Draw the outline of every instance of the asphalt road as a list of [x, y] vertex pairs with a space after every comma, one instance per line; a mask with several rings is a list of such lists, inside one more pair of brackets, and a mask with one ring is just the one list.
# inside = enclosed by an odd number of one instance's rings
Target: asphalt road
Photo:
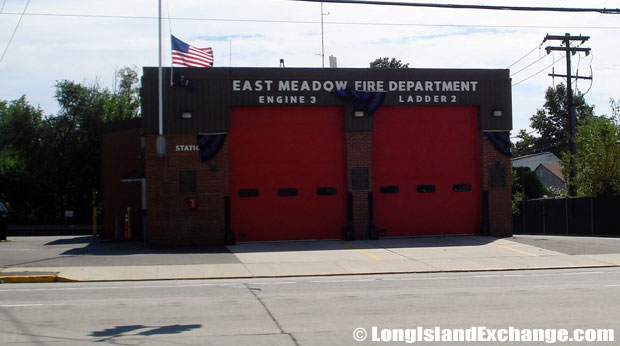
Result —
[[[357, 328], [411, 328], [421, 327], [464, 328], [483, 326], [491, 328], [595, 328], [616, 328], [615, 332], [620, 338], [620, 268], [514, 271], [501, 272], [292, 278], [237, 280], [28, 284], [0, 284], [0, 343], [4, 345], [83, 345], [88, 343], [127, 345], [274, 345], [362, 345], [405, 344], [353, 340], [353, 331]], [[434, 345], [472, 345], [456, 343], [427, 343]]]
[[[0, 267], [70, 267], [109, 266], [128, 266], [203, 264], [207, 263], [212, 264], [239, 263], [237, 257], [224, 246], [181, 247], [171, 248], [148, 248], [137, 242], [100, 241], [98, 238], [90, 236], [45, 236], [41, 237], [10, 237], [8, 242], [1, 243], [0, 250]], [[613, 254], [620, 253], [620, 238], [555, 236], [549, 235], [516, 235], [510, 240], [546, 249], [572, 255], [605, 254]], [[438, 246], [436, 241], [432, 238], [418, 238], [417, 246]], [[450, 239], [441, 239], [440, 246], [451, 246]], [[455, 238], [456, 246], [467, 244], [463, 239]], [[268, 242], [264, 247], [269, 251]]]
[[572, 236], [548, 235], [515, 235], [511, 239], [517, 242], [571, 255], [580, 255], [609, 254], [620, 253], [620, 238], [614, 237], [594, 237]]
[[223, 246], [208, 246], [161, 248], [148, 248], [138, 242], [128, 241], [101, 241], [95, 236], [63, 236], [9, 237], [9, 242], [0, 243], [0, 267], [67, 267], [78, 266], [82, 267], [95, 266], [120, 266], [201, 264], [206, 263], [218, 264], [229, 263], [239, 263], [236, 257]]

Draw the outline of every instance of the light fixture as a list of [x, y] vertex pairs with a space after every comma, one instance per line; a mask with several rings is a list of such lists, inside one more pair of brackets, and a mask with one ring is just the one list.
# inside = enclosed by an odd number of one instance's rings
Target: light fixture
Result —
[[184, 119], [191, 119], [192, 117], [192, 113], [188, 111], [185, 111], [181, 112], [181, 118]]
[[503, 115], [503, 111], [501, 110], [493, 110], [492, 114], [494, 118], [495, 117], [502, 117]]
[[364, 117], [364, 112], [360, 110], [356, 110], [354, 113], [354, 117]]

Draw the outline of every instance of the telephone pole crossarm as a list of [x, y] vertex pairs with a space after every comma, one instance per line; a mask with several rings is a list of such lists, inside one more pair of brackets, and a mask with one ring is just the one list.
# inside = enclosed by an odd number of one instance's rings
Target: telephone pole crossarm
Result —
[[560, 35], [551, 35], [547, 34], [543, 41], [544, 43], [548, 40], [570, 41], [580, 41], [583, 43], [591, 38], [589, 37], [591, 36], [580, 36], [582, 35], [576, 36], [571, 36], [570, 34], [562, 36]]
[[[571, 78], [580, 79], [591, 80], [593, 79], [592, 76], [570, 76]], [[553, 77], [559, 77], [566, 78], [570, 77], [568, 75], [558, 74], [557, 74], [552, 73], [547, 75]]]
[[550, 46], [545, 48], [546, 49], [548, 55], [551, 51], [564, 51], [569, 52], [574, 55], [578, 52], [583, 52], [587, 55], [586, 56], [590, 54], [591, 48], [571, 47], [552, 47]]

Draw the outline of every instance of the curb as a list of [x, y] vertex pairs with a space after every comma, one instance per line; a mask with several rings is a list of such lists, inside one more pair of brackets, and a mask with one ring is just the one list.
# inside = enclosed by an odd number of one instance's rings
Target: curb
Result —
[[78, 281], [67, 278], [59, 276], [60, 272], [53, 272], [21, 271], [23, 272], [5, 273], [0, 273], [0, 284], [5, 283], [39, 283], [62, 282], [73, 282]]
[[55, 275], [13, 275], [9, 276], [0, 276], [0, 283], [43, 283], [54, 282], [58, 281], [58, 277]]
[[620, 267], [620, 265], [612, 264], [603, 264], [599, 265], [563, 266], [530, 267], [514, 268], [495, 268], [473, 269], [422, 270], [414, 271], [401, 271], [367, 272], [335, 273], [288, 274], [258, 275], [222, 276], [196, 277], [174, 277], [152, 278], [99, 279], [79, 279], [63, 277], [57, 274], [31, 275], [16, 275], [6, 276], [0, 275], [0, 283], [33, 283], [66, 282], [119, 282], [164, 281], [197, 280], [214, 280], [255, 279], [278, 278], [328, 277], [341, 276], [367, 276], [389, 274], [395, 275], [416, 274], [459, 273], [492, 272], [501, 272], [551, 270], [574, 269], [601, 268], [609, 268]]

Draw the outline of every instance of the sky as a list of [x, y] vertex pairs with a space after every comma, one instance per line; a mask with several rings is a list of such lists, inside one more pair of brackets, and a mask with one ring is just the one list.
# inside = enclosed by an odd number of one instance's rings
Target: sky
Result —
[[[337, 58], [338, 67], [365, 68], [378, 57], [395, 57], [415, 68], [469, 68], [510, 69], [513, 86], [513, 137], [520, 128], [529, 131], [530, 117], [544, 104], [544, 92], [548, 87], [566, 80], [549, 77], [548, 73], [566, 74], [566, 63], [560, 52], [547, 55], [544, 47], [557, 46], [559, 42], [543, 42], [545, 35], [582, 35], [592, 37], [581, 46], [592, 48], [592, 55], [578, 54], [572, 57], [573, 74], [593, 76], [593, 80], [580, 80], [574, 87], [585, 94], [586, 101], [595, 107], [596, 115], [610, 114], [609, 99], [620, 99], [620, 14], [528, 12], [428, 8], [347, 4], [323, 4], [303, 2], [283, 0], [163, 0], [164, 22], [164, 66], [170, 66], [169, 33], [196, 47], [213, 47], [215, 67], [278, 67], [281, 58], [287, 67], [322, 67], [322, 38], [327, 66], [330, 54]], [[116, 71], [125, 66], [140, 68], [158, 65], [157, 0], [117, 0], [95, 1], [71, 0], [0, 0], [0, 53], [6, 51], [0, 65], [0, 100], [12, 100], [25, 95], [30, 104], [41, 107], [47, 116], [59, 112], [54, 97], [56, 81], [67, 80], [114, 89]], [[563, 7], [620, 8], [618, 0], [449, 0], [432, 0], [436, 3]], [[321, 13], [323, 13], [323, 37], [321, 33]], [[26, 12], [17, 26], [27, 2]], [[14, 39], [7, 45], [16, 27]]]

